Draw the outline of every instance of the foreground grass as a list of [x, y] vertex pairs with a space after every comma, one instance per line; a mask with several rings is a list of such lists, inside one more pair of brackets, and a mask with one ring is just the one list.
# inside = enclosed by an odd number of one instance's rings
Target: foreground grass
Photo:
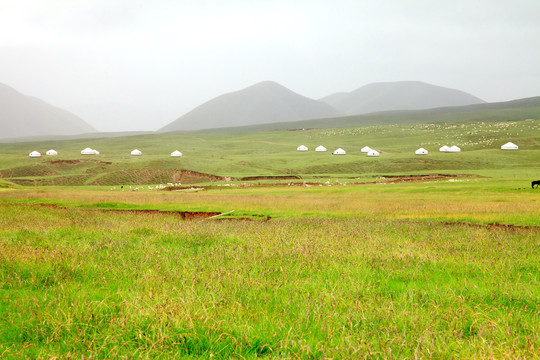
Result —
[[16, 358], [85, 357], [113, 358], [118, 357], [252, 358], [262, 356], [278, 358], [423, 357], [539, 357], [540, 235], [537, 229], [503, 229], [444, 224], [430, 221], [419, 222], [374, 216], [334, 218], [284, 218], [267, 222], [225, 221], [180, 221], [171, 215], [112, 213], [86, 208], [51, 208], [23, 202], [1, 202], [0, 211], [0, 356]]

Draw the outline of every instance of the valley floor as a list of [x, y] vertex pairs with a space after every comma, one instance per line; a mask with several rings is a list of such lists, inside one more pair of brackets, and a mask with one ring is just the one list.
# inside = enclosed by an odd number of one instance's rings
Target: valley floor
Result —
[[[540, 358], [540, 264], [540, 190], [532, 190], [524, 177], [491, 178], [441, 179], [426, 182], [353, 185], [332, 181], [332, 186], [226, 187], [195, 191], [133, 191], [62, 188], [17, 189], [0, 191], [0, 357], [13, 358], [253, 358], [257, 357], [280, 358], [472, 358]], [[183, 219], [177, 211], [228, 213], [214, 218]]]

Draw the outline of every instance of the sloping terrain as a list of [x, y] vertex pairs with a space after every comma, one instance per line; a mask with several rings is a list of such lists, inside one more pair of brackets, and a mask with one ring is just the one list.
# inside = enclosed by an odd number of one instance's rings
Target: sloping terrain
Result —
[[169, 124], [158, 130], [162, 132], [201, 129], [269, 123], [294, 121], [310, 119], [325, 118], [340, 116], [341, 112], [329, 105], [300, 95], [274, 82], [265, 81], [239, 91], [222, 95], [203, 104]]
[[356, 115], [382, 111], [426, 109], [439, 107], [456, 106], [484, 103], [485, 101], [474, 96], [459, 90], [441, 87], [421, 82], [413, 81], [401, 81], [399, 82], [385, 82], [369, 84], [349, 93], [343, 92], [330, 95], [320, 100], [334, 107], [347, 115]]
[[10, 138], [31, 136], [54, 135], [70, 135], [87, 133], [97, 131], [79, 117], [65, 110], [53, 106], [39, 99], [29, 96], [24, 95], [12, 88], [0, 83], [0, 138]]

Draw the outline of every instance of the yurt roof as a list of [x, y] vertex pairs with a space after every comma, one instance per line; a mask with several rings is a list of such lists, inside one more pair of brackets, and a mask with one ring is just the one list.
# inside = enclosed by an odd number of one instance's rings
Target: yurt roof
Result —
[[505, 143], [505, 144], [500, 147], [502, 148], [517, 148], [519, 147], [515, 144], [511, 142], [509, 142]]

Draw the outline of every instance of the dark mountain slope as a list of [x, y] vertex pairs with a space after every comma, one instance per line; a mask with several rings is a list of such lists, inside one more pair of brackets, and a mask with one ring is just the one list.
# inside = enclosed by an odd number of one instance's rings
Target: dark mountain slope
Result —
[[159, 130], [163, 132], [170, 131], [201, 129], [283, 122], [341, 116], [341, 112], [329, 105], [300, 95], [274, 82], [265, 81], [242, 90], [221, 95], [201, 105]]

